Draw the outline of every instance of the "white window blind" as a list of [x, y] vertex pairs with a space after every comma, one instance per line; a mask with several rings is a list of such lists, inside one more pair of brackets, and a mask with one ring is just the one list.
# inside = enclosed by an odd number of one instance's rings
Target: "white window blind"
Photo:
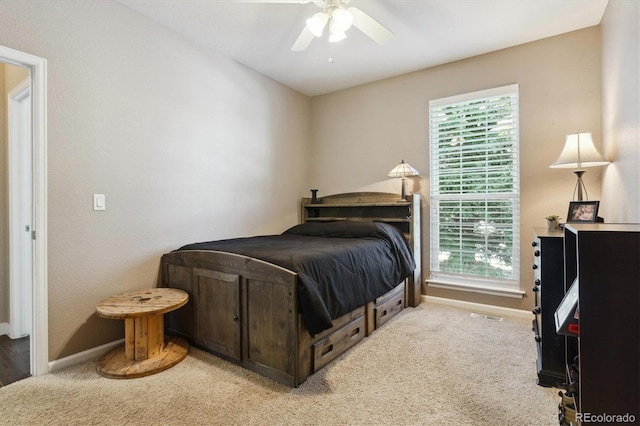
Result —
[[437, 100], [430, 101], [430, 199], [431, 203], [430, 250], [431, 281], [440, 282], [459, 283], [465, 287], [482, 286], [493, 286], [518, 289], [519, 255], [519, 119], [518, 84]]

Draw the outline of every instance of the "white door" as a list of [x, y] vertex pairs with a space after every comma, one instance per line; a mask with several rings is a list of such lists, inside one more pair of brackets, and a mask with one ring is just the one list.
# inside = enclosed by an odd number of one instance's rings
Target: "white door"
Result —
[[10, 327], [9, 338], [20, 338], [31, 334], [32, 300], [32, 241], [31, 237], [32, 219], [32, 149], [31, 126], [31, 88], [30, 79], [27, 79], [10, 91], [8, 95], [8, 157], [9, 193], [9, 237], [10, 305]]

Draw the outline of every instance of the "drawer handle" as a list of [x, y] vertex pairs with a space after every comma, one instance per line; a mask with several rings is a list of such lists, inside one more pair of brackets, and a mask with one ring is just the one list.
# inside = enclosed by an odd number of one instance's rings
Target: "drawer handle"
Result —
[[331, 345], [324, 347], [321, 352], [321, 356], [325, 356], [331, 352], [333, 351], [333, 346], [331, 343]]
[[383, 317], [387, 315], [387, 310], [384, 310], [381, 315], [380, 317], [382, 318]]
[[351, 337], [357, 336], [360, 332], [360, 327], [358, 327], [351, 331]]

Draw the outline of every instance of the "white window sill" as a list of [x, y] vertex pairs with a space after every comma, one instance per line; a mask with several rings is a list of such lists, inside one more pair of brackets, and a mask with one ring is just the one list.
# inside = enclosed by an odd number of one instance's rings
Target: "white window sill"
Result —
[[448, 280], [440, 278], [426, 280], [427, 285], [431, 287], [452, 290], [470, 292], [505, 297], [516, 298], [520, 299], [524, 297], [525, 292], [519, 289], [503, 287], [477, 283], [464, 283], [457, 281]]

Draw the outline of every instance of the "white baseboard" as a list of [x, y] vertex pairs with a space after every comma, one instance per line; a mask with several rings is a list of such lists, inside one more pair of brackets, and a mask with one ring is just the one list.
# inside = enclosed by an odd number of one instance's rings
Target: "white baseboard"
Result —
[[103, 355], [108, 351], [113, 348], [124, 343], [124, 339], [120, 339], [91, 349], [49, 362], [49, 372], [53, 372], [79, 363], [97, 358]]
[[528, 319], [532, 319], [533, 315], [531, 311], [522, 310], [497, 306], [457, 300], [432, 296], [422, 295], [422, 300], [428, 302], [435, 303], [468, 309], [475, 312], [489, 314], [499, 316], [510, 316]]
[[4, 323], [0, 323], [0, 336], [5, 335], [9, 335], [10, 331], [10, 324], [5, 322]]

